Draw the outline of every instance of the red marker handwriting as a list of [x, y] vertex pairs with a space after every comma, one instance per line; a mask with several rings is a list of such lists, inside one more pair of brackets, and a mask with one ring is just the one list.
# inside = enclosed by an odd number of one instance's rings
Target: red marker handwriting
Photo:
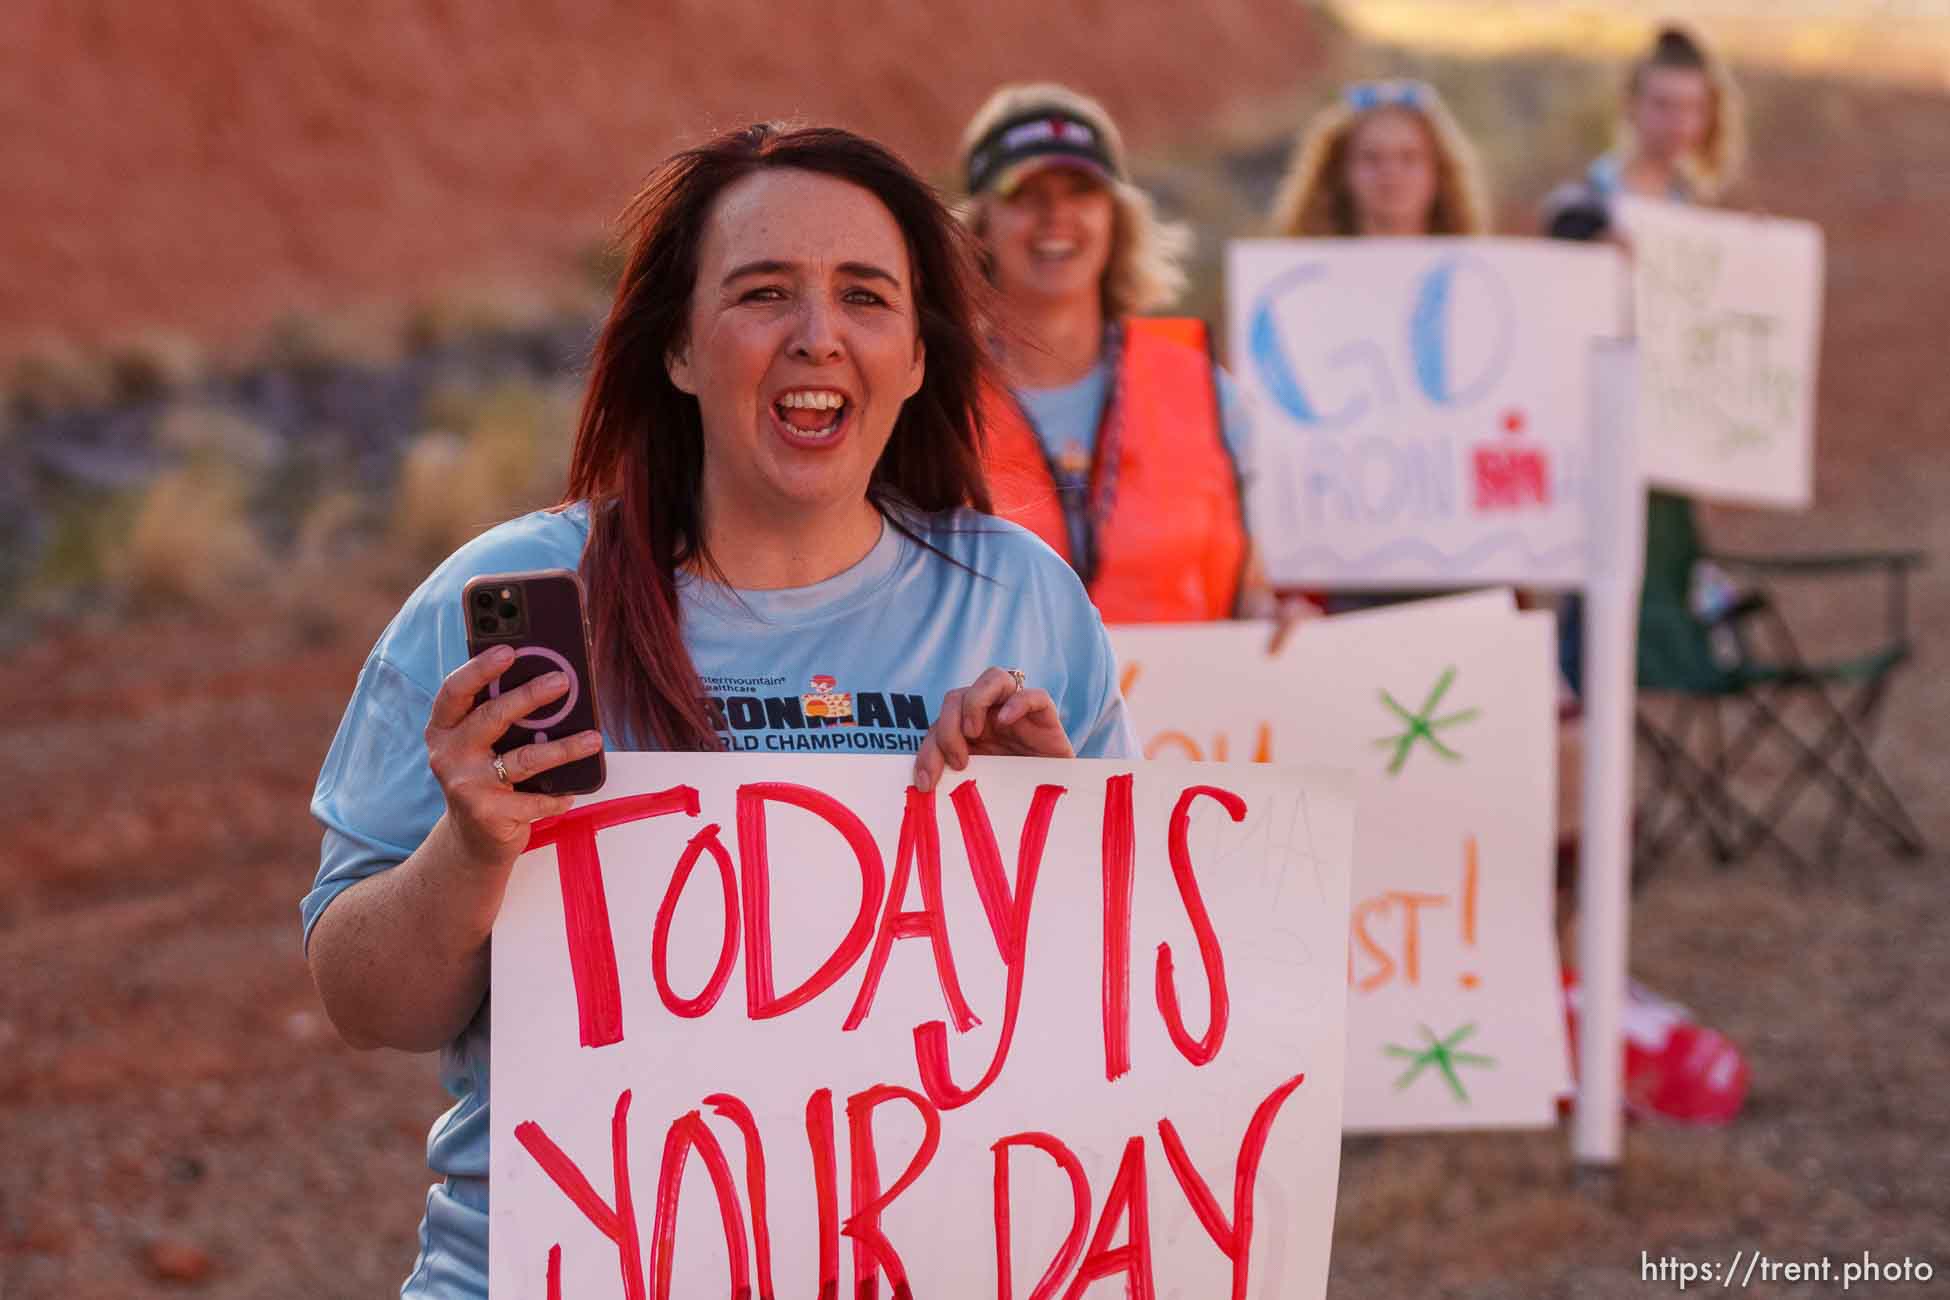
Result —
[[729, 1120], [739, 1129], [746, 1151], [746, 1178], [752, 1217], [759, 1300], [773, 1300], [776, 1294], [772, 1277], [765, 1160], [762, 1143], [754, 1116], [742, 1100], [730, 1094], [713, 1094], [704, 1099], [716, 1114]]
[[563, 900], [567, 944], [578, 1010], [579, 1040], [584, 1047], [602, 1047], [622, 1040], [623, 1032], [620, 986], [596, 836], [601, 829], [680, 811], [695, 817], [699, 811], [698, 793], [693, 787], [679, 786], [664, 791], [607, 800], [578, 807], [561, 816], [539, 820], [530, 827], [529, 850], [556, 844], [559, 882]]
[[[1143, 1138], [1130, 1138], [1084, 1259], [1065, 1295], [1065, 1300], [1076, 1300], [1094, 1281], [1121, 1272], [1125, 1274], [1126, 1291], [1131, 1300], [1153, 1300], [1155, 1292], [1150, 1245], [1148, 1201]], [[1120, 1219], [1128, 1219], [1124, 1244], [1112, 1248], [1108, 1243]]]
[[[847, 1109], [850, 1141], [852, 1212], [840, 1231], [854, 1241], [855, 1294], [858, 1300], [877, 1300], [879, 1271], [884, 1271], [893, 1287], [896, 1300], [906, 1300], [912, 1294], [901, 1258], [879, 1225], [883, 1211], [910, 1186], [931, 1161], [939, 1145], [941, 1129], [940, 1112], [920, 1094], [899, 1086], [877, 1085], [849, 1098]], [[892, 1187], [881, 1191], [876, 1148], [872, 1130], [872, 1113], [877, 1107], [894, 1099], [905, 1100], [920, 1112], [926, 1130], [919, 1148]]]
[[1214, 1195], [1193, 1164], [1169, 1118], [1159, 1121], [1159, 1132], [1171, 1170], [1203, 1227], [1232, 1265], [1232, 1300], [1246, 1300], [1254, 1218], [1254, 1196], [1257, 1174], [1271, 1127], [1283, 1103], [1304, 1081], [1304, 1074], [1289, 1079], [1260, 1103], [1248, 1125], [1235, 1166], [1233, 1219], [1228, 1223]]
[[[868, 1013], [894, 942], [898, 939], [925, 938], [929, 940], [942, 993], [958, 1031], [965, 1033], [980, 1022], [967, 1005], [956, 973], [942, 898], [940, 837], [936, 820], [934, 791], [923, 793], [908, 787], [895, 866], [880, 927], [858, 995], [842, 1028], [855, 1031]], [[901, 911], [911, 873], [918, 862], [923, 907], [918, 911]]]
[[817, 1205], [819, 1300], [837, 1300], [839, 1223], [837, 1207], [836, 1155], [831, 1091], [822, 1087], [809, 1097], [804, 1116], [813, 1164]]
[[614, 1208], [604, 1202], [572, 1160], [532, 1120], [515, 1125], [514, 1136], [584, 1216], [618, 1248], [625, 1300], [646, 1300], [639, 1234], [631, 1195], [627, 1148], [627, 1117], [632, 1093], [625, 1089], [618, 1097], [612, 1120], [613, 1175], [616, 1187]]
[[744, 1220], [735, 1183], [722, 1148], [698, 1111], [694, 1110], [677, 1119], [667, 1131], [660, 1170], [653, 1238], [653, 1300], [669, 1300], [675, 1256], [677, 1217], [681, 1194], [683, 1169], [689, 1152], [695, 1148], [705, 1164], [717, 1198], [728, 1259], [730, 1295], [747, 1300], [751, 1295]]
[[1158, 1006], [1174, 1045], [1195, 1066], [1204, 1066], [1216, 1057], [1223, 1043], [1229, 1016], [1229, 1000], [1221, 948], [1207, 912], [1191, 865], [1188, 841], [1191, 804], [1200, 796], [1220, 801], [1234, 822], [1243, 821], [1247, 810], [1243, 798], [1217, 787], [1200, 785], [1183, 790], [1174, 808], [1169, 825], [1169, 856], [1174, 877], [1196, 937], [1208, 987], [1209, 1010], [1207, 1032], [1202, 1038], [1193, 1039], [1185, 1028], [1178, 999], [1169, 944], [1162, 942], [1158, 945], [1155, 983]]
[[[738, 951], [739, 921], [738, 917], [739, 895], [735, 869], [719, 838], [719, 827], [713, 822], [694, 835], [676, 865], [655, 919], [652, 944], [652, 974], [661, 999], [670, 1012], [686, 1019], [706, 1015], [717, 1003], [729, 980]], [[719, 958], [703, 990], [693, 999], [680, 998], [673, 990], [667, 973], [668, 939], [676, 907], [699, 855], [709, 851], [719, 871], [723, 903], [723, 936]]]
[[999, 847], [974, 781], [967, 781], [952, 792], [975, 882], [1007, 972], [1004, 1017], [997, 1043], [986, 1072], [972, 1088], [962, 1089], [953, 1082], [948, 1059], [946, 1025], [939, 1021], [927, 1022], [914, 1030], [917, 1065], [924, 1090], [935, 1105], [943, 1110], [963, 1106], [985, 1092], [999, 1077], [1013, 1042], [1026, 979], [1029, 926], [1037, 879], [1051, 821], [1064, 786], [1038, 785], [1020, 835], [1013, 890], [1003, 874]]
[[[782, 1015], [814, 999], [837, 981], [855, 962], [871, 941], [885, 886], [885, 873], [878, 847], [864, 823], [836, 798], [803, 785], [768, 782], [740, 786], [737, 796], [737, 826], [745, 908], [747, 1012], [754, 1021]], [[853, 851], [861, 874], [861, 902], [855, 921], [839, 946], [811, 976], [786, 995], [775, 994], [772, 964], [768, 850], [765, 803], [783, 802], [815, 813], [838, 831]]]
[[1130, 1029], [1129, 984], [1132, 900], [1134, 877], [1135, 838], [1131, 775], [1118, 775], [1106, 781], [1102, 839], [1103, 919], [1103, 968], [1102, 1007], [1106, 1078], [1113, 1081], [1130, 1071]]
[[1028, 1300], [1045, 1300], [1055, 1292], [1081, 1255], [1090, 1225], [1091, 1194], [1087, 1177], [1078, 1157], [1061, 1141], [1048, 1133], [1031, 1131], [1011, 1135], [995, 1142], [994, 1205], [998, 1278], [997, 1300], [1013, 1300], [1011, 1237], [1011, 1211], [1009, 1149], [1016, 1146], [1033, 1146], [1053, 1158], [1071, 1181], [1074, 1208], [1072, 1226], [1064, 1242], [1030, 1294]]

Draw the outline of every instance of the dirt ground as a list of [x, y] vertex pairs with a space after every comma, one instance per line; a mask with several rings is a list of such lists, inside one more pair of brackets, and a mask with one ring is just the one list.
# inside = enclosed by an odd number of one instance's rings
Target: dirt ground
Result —
[[[297, 904], [315, 869], [317, 838], [305, 801], [360, 661], [398, 592], [364, 595], [334, 620], [291, 620], [257, 602], [220, 614], [58, 627], [0, 658], [0, 664], [0, 1297], [388, 1295], [409, 1267], [424, 1188], [423, 1134], [442, 1102], [432, 1058], [346, 1050], [323, 1020], [299, 954]], [[1334, 1297], [1627, 1297], [1677, 1289], [1641, 1278], [1641, 1252], [1725, 1261], [1738, 1249], [1797, 1259], [1928, 1259], [1936, 1282], [1865, 1288], [1874, 1295], [1950, 1294], [1950, 806], [1941, 754], [1950, 705], [1950, 456], [1942, 447], [1950, 421], [1950, 276], [1941, 246], [1942, 98], [1853, 91], [1785, 101], [1758, 203], [1825, 223], [1830, 264], [1817, 507], [1801, 515], [1713, 511], [1712, 539], [1731, 550], [1920, 546], [1935, 559], [1910, 593], [1918, 656], [1899, 681], [1877, 753], [1931, 842], [1924, 859], [1902, 862], [1855, 836], [1834, 873], [1797, 883], [1766, 855], [1724, 873], [1691, 844], [1641, 893], [1633, 921], [1633, 973], [1732, 1036], [1753, 1064], [1747, 1112], [1725, 1131], [1634, 1127], [1615, 1187], [1574, 1194], [1563, 1134], [1368, 1139], [1346, 1145], [1330, 1292]], [[1880, 625], [1880, 592], [1833, 595], [1808, 585], [1782, 594], [1812, 646], [1846, 647]], [[1839, 161], [1821, 140], [1840, 118], [1868, 152]], [[1811, 843], [1820, 810], [1810, 798], [1784, 831]], [[1750, 1295], [1830, 1296], [1838, 1285], [1755, 1286]]]

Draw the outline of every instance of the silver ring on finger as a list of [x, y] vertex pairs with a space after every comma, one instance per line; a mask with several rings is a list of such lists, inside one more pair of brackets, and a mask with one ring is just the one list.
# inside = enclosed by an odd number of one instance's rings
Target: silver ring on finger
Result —
[[1025, 690], [1025, 673], [1019, 669], [1012, 668], [1003, 670], [1013, 679], [1017, 691]]
[[498, 781], [505, 786], [511, 786], [513, 783], [503, 756], [497, 752], [492, 759], [492, 767]]

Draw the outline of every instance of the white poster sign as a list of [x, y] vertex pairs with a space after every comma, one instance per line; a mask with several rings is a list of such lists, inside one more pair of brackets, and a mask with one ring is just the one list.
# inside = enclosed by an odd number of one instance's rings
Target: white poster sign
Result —
[[1548, 614], [1515, 614], [1506, 591], [1344, 616], [1302, 625], [1278, 659], [1266, 655], [1267, 627], [1248, 623], [1117, 627], [1112, 632], [1134, 718], [1149, 756], [1335, 764], [1356, 772], [1357, 824], [1350, 932], [1346, 1126], [1353, 1131], [1548, 1126], [1570, 1078], [1553, 918], [1555, 716], [1554, 623]]
[[1716, 499], [1805, 509], [1813, 500], [1815, 386], [1818, 367], [1824, 249], [1821, 228], [1809, 222], [1756, 216], [1646, 199], [1623, 199], [1618, 217], [1632, 245], [1634, 311], [1640, 359], [1640, 458], [1649, 481]]
[[605, 791], [548, 824], [515, 868], [493, 937], [491, 1286], [496, 1297], [991, 1296], [1103, 1293], [1314, 1298], [1324, 1295], [1339, 1156], [1353, 794], [1346, 775], [1307, 768], [981, 758], [926, 797], [905, 788], [909, 766], [870, 756], [615, 755]]
[[1431, 239], [1427, 240], [1249, 240], [1229, 245], [1227, 269], [1233, 372], [1253, 403], [1257, 437], [1249, 516], [1273, 580], [1323, 586], [1408, 587], [1512, 582], [1572, 586], [1583, 577], [1590, 454], [1590, 344], [1618, 333], [1624, 288], [1617, 250], [1536, 240]]

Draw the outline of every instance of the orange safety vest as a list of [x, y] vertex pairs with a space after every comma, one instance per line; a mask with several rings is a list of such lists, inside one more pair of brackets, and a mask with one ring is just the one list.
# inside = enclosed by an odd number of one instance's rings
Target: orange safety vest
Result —
[[1224, 440], [1216, 382], [1202, 321], [1131, 318], [1122, 323], [1122, 343], [1100, 424], [1091, 469], [1086, 556], [1074, 556], [1052, 462], [1027, 414], [1011, 393], [992, 389], [984, 395], [985, 467], [996, 514], [1034, 531], [1077, 569], [1106, 623], [1200, 621], [1230, 617], [1237, 598], [1248, 546], [1237, 471]]

